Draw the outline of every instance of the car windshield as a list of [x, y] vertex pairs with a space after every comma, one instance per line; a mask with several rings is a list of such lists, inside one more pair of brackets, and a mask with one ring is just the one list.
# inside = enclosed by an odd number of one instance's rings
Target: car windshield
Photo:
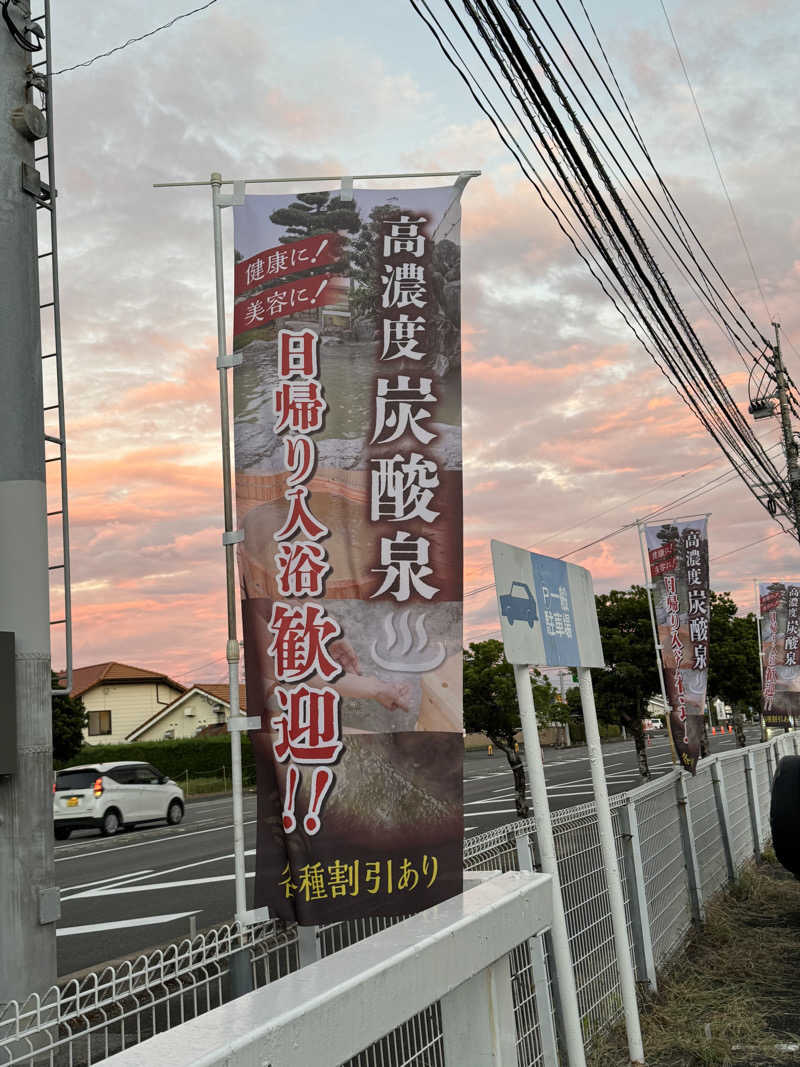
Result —
[[81, 769], [79, 770], [66, 770], [58, 772], [56, 778], [56, 787], [57, 791], [86, 789], [91, 788], [93, 784], [100, 775], [98, 769]]

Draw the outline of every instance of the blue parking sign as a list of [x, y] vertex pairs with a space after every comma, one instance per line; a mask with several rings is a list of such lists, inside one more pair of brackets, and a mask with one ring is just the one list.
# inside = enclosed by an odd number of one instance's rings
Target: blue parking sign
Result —
[[591, 574], [584, 568], [493, 540], [491, 545], [502, 633], [507, 658], [510, 662], [546, 666], [587, 666], [599, 667], [604, 665]]

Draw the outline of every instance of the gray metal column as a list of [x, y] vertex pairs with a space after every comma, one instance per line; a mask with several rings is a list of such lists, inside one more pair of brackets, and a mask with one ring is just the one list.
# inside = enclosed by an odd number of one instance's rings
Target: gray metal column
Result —
[[[558, 1015], [557, 1007], [551, 997], [551, 988], [545, 953], [545, 933], [528, 939], [536, 1003], [536, 1012], [539, 1025], [543, 1057], [546, 1064], [555, 1064], [559, 1062], [557, 1037], [555, 1021]], [[527, 835], [516, 836], [516, 847], [520, 871], [534, 872], [534, 865], [530, 839]]]
[[58, 900], [53, 888], [52, 757], [50, 680], [49, 597], [36, 215], [36, 201], [21, 189], [22, 164], [34, 165], [34, 143], [19, 130], [25, 123], [26, 73], [30, 57], [13, 39], [4, 22], [0, 22], [0, 382], [0, 630], [14, 633], [17, 728], [16, 772], [0, 778], [0, 924], [3, 948], [0, 954], [0, 1003], [46, 989], [56, 978], [55, 914]]
[[762, 829], [758, 797], [757, 778], [754, 755], [751, 748], [745, 751], [745, 768], [748, 804], [754, 847], [754, 855], [757, 861], [761, 859]]
[[736, 876], [736, 871], [730, 832], [730, 824], [726, 791], [723, 776], [720, 770], [718, 760], [715, 759], [712, 764], [710, 770], [719, 822], [721, 838], [728, 874], [728, 881], [733, 882]]
[[652, 992], [657, 992], [657, 979], [644, 876], [636, 809], [632, 798], [628, 797], [625, 803], [617, 808], [622, 834], [624, 870], [629, 890], [629, 904], [631, 916], [631, 929], [638, 981], [647, 983]]
[[705, 919], [701, 881], [694, 837], [692, 819], [685, 774], [680, 773], [676, 783], [676, 790], [681, 836], [693, 921], [699, 924], [703, 923]]

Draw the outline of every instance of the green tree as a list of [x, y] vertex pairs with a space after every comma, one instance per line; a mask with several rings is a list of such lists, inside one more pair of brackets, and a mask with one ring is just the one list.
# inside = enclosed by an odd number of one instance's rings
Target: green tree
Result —
[[[65, 695], [53, 697], [52, 706], [53, 759], [62, 762], [69, 760], [77, 754], [83, 743], [83, 731], [87, 725], [88, 719], [82, 698]], [[60, 684], [57, 676], [52, 674], [52, 687], [56, 688]]]
[[[276, 209], [270, 216], [270, 221], [286, 228], [286, 233], [278, 239], [285, 244], [320, 234], [335, 232], [345, 235], [358, 233], [361, 226], [361, 218], [354, 201], [342, 201], [339, 196], [332, 196], [330, 192], [310, 192], [298, 194], [294, 202], [284, 208]], [[347, 273], [350, 265], [350, 254], [345, 241], [342, 245], [342, 257], [336, 264], [319, 269], [334, 273]], [[319, 271], [311, 270], [312, 274]]]
[[591, 670], [598, 716], [601, 720], [625, 726], [634, 739], [640, 774], [645, 778], [651, 777], [647, 756], [643, 723], [650, 698], [660, 689], [647, 594], [645, 587], [635, 585], [626, 591], [613, 590], [607, 594], [595, 596], [606, 668]]
[[[464, 655], [464, 726], [468, 733], [483, 733], [505, 754], [513, 774], [515, 791], [515, 803], [520, 819], [529, 815], [525, 768], [519, 753], [515, 751], [516, 736], [521, 728], [513, 666], [505, 659], [503, 643], [494, 639], [471, 643]], [[556, 690], [536, 669], [530, 679], [538, 719], [545, 724], [560, 719], [564, 714], [555, 698]]]

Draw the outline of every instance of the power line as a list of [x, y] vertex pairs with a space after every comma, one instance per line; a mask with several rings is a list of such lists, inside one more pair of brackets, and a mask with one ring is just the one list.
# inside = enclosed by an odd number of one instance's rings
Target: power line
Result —
[[52, 77], [81, 68], [90, 66], [97, 61], [123, 50], [132, 44], [140, 42], [160, 32], [173, 26], [180, 21], [205, 10], [219, 1], [217, 0], [208, 0], [208, 2], [201, 6], [176, 16], [167, 22], [140, 36], [130, 38], [122, 44], [92, 57], [87, 60], [66, 68], [53, 72]]
[[722, 173], [720, 165], [705, 122], [682, 54], [670, 19], [665, 5], [664, 0], [658, 0], [666, 21], [697, 115], [722, 188], [724, 192], [736, 229], [751, 270], [756, 285], [769, 320], [772, 316], [759, 279], [732, 200]]
[[[592, 120], [590, 125], [602, 148], [593, 144], [566, 92], [570, 92], [582, 114], [589, 115], [572, 89], [564, 90], [560, 71], [516, 0], [507, 0], [520, 29], [514, 31], [494, 0], [460, 0], [475, 29], [467, 26], [450, 0], [443, 0], [479, 63], [468, 64], [426, 0], [410, 0], [446, 56], [515, 157], [540, 196], [629, 327], [673, 387], [698, 418], [759, 501], [786, 515], [785, 481], [756, 438], [704, 348], [642, 236], [599, 154], [604, 148], [625, 185], [630, 185], [622, 166]], [[639, 132], [620, 111], [667, 197], [676, 224], [667, 218], [650, 188], [648, 193], [691, 258], [691, 266], [638, 195], [647, 226], [652, 221], [680, 262], [684, 275], [700, 289], [738, 353], [740, 340], [760, 354], [767, 342], [718, 271], [659, 176]], [[513, 132], [473, 72], [484, 68], [515, 120]], [[519, 143], [518, 130], [527, 138], [564, 200], [558, 200], [549, 190]], [[687, 231], [735, 304], [735, 311], [705, 272], [687, 238]], [[535, 57], [535, 70], [525, 57], [525, 46]], [[565, 51], [550, 23], [545, 20], [561, 51]], [[559, 113], [563, 114], [576, 136], [572, 139]], [[619, 110], [616, 96], [603, 79], [603, 84]], [[628, 161], [633, 159], [617, 137]], [[602, 109], [586, 87], [601, 115]]]
[[757, 540], [744, 545], [711, 558], [710, 563], [739, 552], [745, 549], [749, 548], [786, 533], [791, 532], [782, 529]]

